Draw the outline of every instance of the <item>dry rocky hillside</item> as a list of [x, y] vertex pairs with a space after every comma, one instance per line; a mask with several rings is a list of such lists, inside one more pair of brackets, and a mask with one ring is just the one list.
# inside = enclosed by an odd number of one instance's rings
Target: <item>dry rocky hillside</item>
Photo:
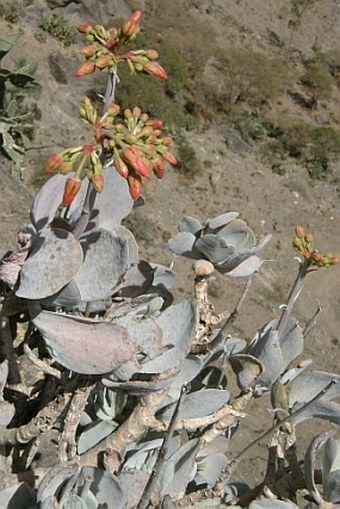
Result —
[[[22, 30], [20, 42], [3, 61], [9, 67], [17, 65], [21, 59], [38, 61], [39, 67], [35, 76], [43, 88], [39, 99], [41, 119], [37, 124], [33, 146], [40, 148], [28, 152], [24, 167], [24, 182], [20, 184], [16, 169], [11, 180], [8, 168], [3, 164], [0, 170], [0, 250], [15, 248], [15, 232], [27, 222], [30, 203], [35, 186], [44, 181], [41, 175], [43, 163], [51, 152], [71, 144], [84, 135], [82, 127], [76, 117], [76, 108], [80, 96], [98, 85], [97, 75], [79, 80], [71, 76], [80, 61], [78, 50], [81, 42], [64, 47], [47, 33], [44, 43], [36, 39], [42, 17], [54, 13], [61, 14], [75, 24], [85, 20], [103, 22], [109, 17], [125, 16], [132, 9], [141, 8], [144, 12], [144, 24], [160, 39], [175, 45], [184, 57], [189, 59], [189, 83], [174, 100], [196, 104], [197, 129], [186, 132], [186, 138], [194, 148], [202, 168], [194, 172], [170, 169], [162, 182], [152, 181], [146, 191], [146, 206], [135, 210], [132, 221], [144, 253], [153, 261], [169, 263], [174, 259], [166, 249], [166, 240], [176, 232], [177, 225], [184, 214], [202, 219], [227, 211], [239, 211], [242, 218], [246, 219], [259, 237], [267, 233], [273, 233], [273, 240], [264, 254], [267, 260], [252, 285], [240, 319], [235, 322], [233, 334], [249, 339], [264, 322], [276, 317], [294, 279], [297, 265], [291, 245], [295, 224], [302, 224], [315, 235], [317, 248], [340, 254], [340, 161], [332, 160], [332, 171], [326, 180], [311, 180], [305, 166], [294, 157], [283, 159], [284, 172], [275, 173], [259, 154], [259, 144], [242, 138], [232, 125], [242, 106], [242, 98], [229, 98], [231, 82], [225, 67], [217, 61], [217, 54], [227, 56], [231, 47], [254, 52], [285, 62], [290, 75], [289, 88], [252, 107], [256, 113], [261, 112], [274, 122], [303, 122], [311, 126], [327, 126], [338, 132], [340, 119], [339, 91], [334, 80], [327, 97], [317, 97], [311, 108], [305, 104], [316, 92], [302, 85], [301, 79], [309, 59], [315, 57], [316, 52], [329, 54], [336, 51], [340, 35], [340, 2], [336, 0], [210, 0], [174, 0], [170, 2], [157, 0], [113, 1], [23, 0], [18, 24], [10, 25], [0, 17], [1, 35]], [[338, 372], [340, 356], [340, 269], [336, 267], [310, 275], [297, 310], [298, 318], [305, 324], [316, 309], [316, 298], [321, 302], [323, 312], [307, 343], [305, 355], [314, 359], [315, 368]], [[211, 289], [216, 307], [232, 309], [245, 282], [219, 278]], [[192, 281], [190, 263], [176, 258], [174, 266], [179, 273], [178, 294], [190, 294]], [[257, 431], [262, 429], [263, 421], [258, 415]], [[247, 109], [252, 106], [248, 96]], [[256, 454], [261, 458], [261, 447]]]

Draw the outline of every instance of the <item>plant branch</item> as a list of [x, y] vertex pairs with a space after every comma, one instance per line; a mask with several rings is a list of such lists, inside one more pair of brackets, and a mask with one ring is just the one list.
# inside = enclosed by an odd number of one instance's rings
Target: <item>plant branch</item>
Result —
[[51, 429], [56, 421], [67, 405], [72, 395], [68, 394], [67, 395], [59, 396], [45, 407], [27, 424], [17, 428], [5, 429], [0, 430], [0, 445], [10, 444], [11, 445], [25, 444], [41, 434], [46, 432]]
[[178, 419], [179, 412], [185, 390], [185, 387], [183, 386], [178, 400], [176, 405], [166, 433], [159, 451], [157, 459], [152, 472], [146, 485], [138, 505], [136, 509], [147, 509], [152, 495], [156, 487], [166, 455], [168, 451], [170, 442], [176, 427], [176, 423]]

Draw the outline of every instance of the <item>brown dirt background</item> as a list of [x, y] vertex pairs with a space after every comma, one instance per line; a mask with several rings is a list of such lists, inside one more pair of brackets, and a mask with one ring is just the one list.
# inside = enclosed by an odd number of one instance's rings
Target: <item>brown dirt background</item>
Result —
[[[146, 205], [133, 213], [139, 215], [140, 228], [152, 226], [148, 241], [141, 241], [141, 251], [152, 261], [167, 264], [173, 261], [173, 255], [166, 249], [166, 240], [176, 233], [178, 224], [184, 214], [203, 219], [228, 211], [238, 211], [259, 236], [272, 232], [273, 239], [262, 255], [266, 260], [251, 287], [241, 314], [230, 333], [250, 340], [260, 326], [278, 315], [280, 305], [284, 303], [296, 273], [297, 265], [291, 245], [295, 224], [302, 224], [315, 235], [317, 249], [340, 254], [340, 163], [335, 166], [330, 182], [310, 181], [304, 168], [288, 160], [285, 176], [277, 175], [257, 160], [254, 153], [239, 154], [229, 149], [225, 142], [227, 126], [210, 121], [200, 131], [188, 133], [188, 137], [202, 163], [202, 171], [192, 178], [183, 176], [170, 167], [162, 182], [151, 181], [146, 190]], [[51, 37], [42, 46], [34, 37], [34, 13], [48, 11], [53, 3], [33, 2], [24, 8], [33, 21], [24, 25], [23, 44], [12, 55], [11, 65], [22, 57], [39, 59], [37, 78], [43, 86], [40, 102], [43, 117], [38, 128], [36, 143], [52, 147], [30, 152], [24, 169], [25, 181], [20, 183], [16, 171], [11, 178], [6, 168], [0, 167], [0, 250], [15, 249], [16, 232], [29, 221], [29, 210], [37, 178], [49, 153], [82, 137], [74, 115], [78, 99], [90, 85], [68, 77], [63, 84], [48, 63], [49, 55], [58, 55], [59, 69], [69, 74], [79, 61], [76, 48], [61, 48]], [[206, 8], [206, 2], [172, 2], [172, 19], [164, 2], [146, 0], [137, 2], [113, 2], [117, 9], [138, 8], [145, 10], [145, 23], [159, 23], [169, 28], [165, 36], [176, 40], [176, 9], [185, 9], [186, 19], [194, 25], [198, 20], [211, 27], [220, 45], [232, 41], [275, 54], [280, 50], [268, 40], [268, 31], [275, 31], [283, 42], [285, 51], [310, 53], [312, 44], [318, 40], [325, 49], [336, 48], [340, 34], [340, 3], [332, 0], [318, 0], [304, 13], [299, 30], [292, 31], [286, 24], [290, 13], [288, 0], [213, 0]], [[307, 341], [303, 357], [313, 359], [313, 368], [339, 373], [340, 347], [340, 269], [336, 267], [310, 274], [295, 312], [302, 325], [308, 322], [316, 307], [316, 298], [321, 303], [323, 311], [317, 324]], [[269, 426], [269, 402], [263, 398], [260, 405], [255, 401], [241, 429], [233, 453]], [[217, 276], [214, 286], [214, 302], [217, 308], [233, 310], [245, 282]], [[251, 483], [261, 478], [265, 469], [266, 447], [262, 445], [255, 448], [242, 466], [241, 474]], [[176, 258], [173, 266], [178, 273], [177, 297], [191, 295], [193, 279], [189, 261]], [[322, 428], [319, 422], [314, 425], [307, 423], [300, 432], [304, 445], [312, 434]], [[333, 106], [334, 122], [339, 114], [339, 92], [335, 90]], [[287, 97], [284, 108], [293, 108], [296, 116], [307, 114], [296, 110]], [[14, 30], [0, 20], [0, 32], [7, 33]], [[197, 34], [197, 52], [205, 43]], [[71, 6], [54, 3], [61, 12]], [[283, 105], [272, 105], [278, 115]], [[84, 6], [85, 21], [90, 18]], [[80, 16], [78, 11], [72, 15], [75, 20]], [[203, 73], [207, 61], [201, 61]]]

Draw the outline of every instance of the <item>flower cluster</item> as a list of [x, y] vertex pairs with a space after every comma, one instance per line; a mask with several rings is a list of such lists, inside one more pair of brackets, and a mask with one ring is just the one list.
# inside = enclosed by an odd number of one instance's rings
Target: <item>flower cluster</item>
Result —
[[139, 23], [141, 15], [141, 11], [135, 11], [123, 25], [120, 29], [114, 28], [106, 29], [100, 25], [92, 26], [88, 24], [81, 24], [78, 28], [79, 31], [86, 34], [86, 39], [90, 44], [82, 48], [80, 52], [86, 60], [75, 72], [75, 76], [84, 76], [92, 73], [97, 69], [101, 71], [106, 71], [117, 65], [121, 61], [127, 61], [132, 73], [144, 72], [163, 79], [167, 78], [166, 72], [160, 64], [154, 61], [159, 57], [158, 53], [153, 49], [130, 51], [122, 54], [120, 53], [122, 45], [133, 40], [140, 31]]
[[114, 165], [121, 176], [127, 180], [131, 196], [135, 201], [139, 198], [142, 186], [152, 171], [159, 179], [164, 176], [165, 168], [165, 161], [176, 165], [176, 159], [168, 148], [174, 142], [170, 136], [162, 136], [162, 120], [149, 120], [149, 116], [138, 107], [124, 110], [122, 122], [114, 122], [119, 112], [119, 106], [114, 103], [108, 106], [103, 115], [99, 117], [95, 108], [89, 98], [85, 97], [82, 101], [79, 110], [80, 118], [93, 129], [95, 139], [93, 144], [87, 144], [66, 149], [57, 154], [51, 155], [45, 167], [45, 174], [58, 172], [64, 175], [74, 171], [75, 175], [69, 178], [66, 183], [63, 205], [68, 206], [76, 195], [80, 187], [83, 174], [86, 169], [88, 178], [97, 192], [101, 192], [104, 185], [102, 160], [113, 158]]
[[169, 150], [169, 146], [174, 142], [170, 136], [162, 136], [162, 120], [150, 120], [147, 114], [142, 112], [138, 106], [131, 110], [127, 108], [124, 112], [124, 119], [122, 123], [115, 124], [114, 131], [105, 134], [107, 140], [106, 151], [113, 154], [115, 167], [122, 177], [127, 179], [131, 195], [134, 200], [138, 199], [140, 195], [141, 186], [149, 176], [151, 171], [160, 179], [164, 174], [166, 161], [174, 165], [177, 163], [176, 159]]
[[305, 259], [310, 266], [314, 266], [322, 268], [326, 268], [340, 263], [340, 257], [333, 256], [332, 253], [327, 253], [323, 255], [313, 248], [313, 243], [314, 239], [312, 233], [306, 233], [303, 227], [298, 224], [295, 229], [295, 236], [293, 240], [293, 246], [296, 251]]

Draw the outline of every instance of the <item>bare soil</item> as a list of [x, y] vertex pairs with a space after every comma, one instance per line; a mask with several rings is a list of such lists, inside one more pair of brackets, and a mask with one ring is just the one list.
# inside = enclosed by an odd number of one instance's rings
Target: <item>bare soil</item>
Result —
[[[166, 248], [166, 240], [177, 231], [176, 226], [184, 215], [190, 215], [202, 220], [226, 211], [238, 211], [260, 237], [269, 233], [273, 234], [272, 241], [263, 254], [266, 260], [251, 287], [241, 315], [230, 332], [249, 341], [258, 328], [271, 319], [278, 316], [280, 306], [285, 302], [297, 270], [297, 262], [291, 244], [296, 224], [301, 224], [315, 235], [315, 246], [322, 252], [340, 253], [340, 164], [335, 165], [331, 179], [327, 182], [310, 180], [305, 169], [292, 160], [287, 162], [285, 175], [278, 175], [258, 161], [254, 152], [241, 154], [232, 151], [225, 143], [228, 127], [210, 122], [205, 128], [187, 135], [202, 163], [202, 171], [192, 176], [185, 176], [170, 167], [162, 182], [151, 181], [145, 193], [147, 205], [135, 211], [142, 237], [144, 224], [151, 232], [141, 244], [142, 253], [152, 261], [168, 264], [175, 258]], [[42, 120], [37, 132], [36, 145], [54, 144], [54, 148], [42, 149], [37, 153], [30, 152], [25, 171], [26, 179], [23, 184], [0, 167], [0, 250], [15, 249], [16, 231], [29, 222], [28, 212], [37, 178], [47, 154], [73, 142], [81, 131], [74, 118], [78, 98], [92, 82], [81, 85], [72, 78], [63, 83], [52, 72], [47, 58], [54, 53], [68, 71], [78, 60], [75, 49], [61, 49], [51, 37], [43, 46], [33, 38], [34, 27], [26, 26], [22, 38], [23, 44], [13, 58], [13, 63], [21, 56], [39, 58], [40, 66], [37, 77], [43, 88], [40, 104], [42, 111]], [[269, 40], [268, 32], [275, 32], [283, 45], [284, 51], [299, 52], [310, 56], [312, 43], [321, 42], [325, 49], [335, 48], [340, 36], [340, 8], [338, 2], [331, 0], [316, 2], [302, 14], [299, 30], [293, 30], [287, 25], [292, 16], [288, 0], [240, 0], [213, 0], [206, 8], [206, 2], [184, 2], [188, 8], [186, 12], [194, 24], [197, 18], [211, 26], [219, 44], [232, 41], [236, 44], [246, 44], [273, 54], [283, 50]], [[325, 270], [319, 270], [309, 275], [295, 313], [304, 326], [316, 310], [316, 298], [324, 311], [306, 343], [304, 357], [313, 358], [313, 368], [339, 373], [340, 347], [340, 269], [336, 267]], [[267, 428], [271, 420], [265, 399], [260, 406], [255, 402], [234, 446], [236, 450]], [[218, 276], [212, 287], [212, 300], [218, 309], [233, 309], [246, 282]], [[261, 479], [265, 468], [266, 448], [263, 444], [254, 450], [242, 468], [242, 474], [251, 482]], [[191, 295], [193, 278], [189, 261], [176, 258], [173, 266], [178, 273], [177, 298]], [[161, 17], [165, 15], [158, 1], [127, 2], [132, 6], [148, 9]], [[311, 434], [321, 429], [319, 423], [312, 427], [305, 426], [302, 432], [304, 445]], [[0, 21], [0, 31], [12, 30]], [[297, 109], [287, 100], [285, 107]], [[274, 110], [279, 113], [280, 105], [273, 105]], [[203, 41], [197, 40], [198, 51]]]

